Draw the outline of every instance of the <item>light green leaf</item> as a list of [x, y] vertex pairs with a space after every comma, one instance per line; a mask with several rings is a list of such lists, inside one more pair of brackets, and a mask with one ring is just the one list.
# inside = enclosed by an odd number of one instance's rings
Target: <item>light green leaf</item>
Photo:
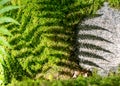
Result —
[[2, 27], [0, 27], [0, 34], [5, 35], [12, 36], [12, 34], [6, 29], [8, 28]]
[[8, 22], [14, 23], [20, 25], [17, 21], [12, 18], [8, 17], [1, 17], [0, 20], [0, 24], [3, 23], [10, 23]]
[[3, 59], [3, 55], [1, 53], [0, 55], [0, 64], [1, 62], [0, 66], [1, 64], [4, 65], [5, 64]]
[[3, 5], [10, 1], [11, 0], [1, 0], [0, 3], [0, 5]]
[[19, 6], [7, 6], [1, 9], [0, 10], [0, 14], [7, 12], [11, 10], [19, 8]]
[[0, 45], [6, 46], [10, 48], [10, 44], [8, 43], [4, 37], [0, 37]]
[[6, 53], [5, 49], [1, 46], [0, 47], [0, 55], [6, 55]]

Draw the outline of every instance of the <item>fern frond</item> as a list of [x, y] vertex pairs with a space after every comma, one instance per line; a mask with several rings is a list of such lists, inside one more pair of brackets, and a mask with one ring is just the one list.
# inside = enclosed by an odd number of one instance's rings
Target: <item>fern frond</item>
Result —
[[[10, 62], [10, 60], [11, 56], [9, 55], [8, 50], [12, 48], [11, 46], [6, 39], [7, 39], [6, 36], [7, 35], [8, 36], [12, 36], [12, 34], [4, 27], [2, 26], [5, 26], [1, 24], [8, 23], [13, 23], [19, 25], [20, 25], [18, 22], [10, 17], [6, 17], [2, 16], [4, 17], [0, 17], [0, 25], [2, 25], [0, 28], [0, 68], [1, 66], [0, 71], [0, 80], [3, 82], [0, 82], [0, 85], [8, 83], [8, 82], [10, 78], [8, 80], [8, 77], [11, 76], [11, 73], [10, 73], [11, 69], [13, 70], [11, 66], [11, 61], [14, 63], [12, 59]], [[5, 7], [4, 5], [11, 0], [1, 0], [0, 2], [0, 6], [3, 8], [0, 8], [0, 14], [2, 14], [11, 10], [16, 9], [19, 7], [17, 6], [7, 6]], [[10, 75], [8, 76], [8, 72]], [[4, 78], [1, 78], [2, 77]]]
[[13, 35], [6, 29], [8, 28], [2, 27], [0, 27], [0, 35], [4, 35], [11, 36]]
[[11, 47], [9, 43], [8, 43], [4, 37], [0, 37], [0, 45], [9, 47], [10, 48]]
[[1, 0], [0, 3], [0, 5], [3, 5], [9, 2], [11, 0]]
[[11, 10], [17, 9], [21, 7], [19, 6], [7, 6], [5, 7], [0, 9], [0, 14], [7, 12]]
[[18, 25], [20, 25], [17, 21], [12, 18], [8, 17], [0, 17], [0, 24], [5, 23], [14, 23]]
[[[82, 1], [78, 0], [35, 0], [33, 1], [29, 1], [29, 3], [26, 3], [26, 8], [21, 9], [19, 16], [18, 14], [18, 18], [22, 23], [19, 29], [16, 34], [16, 32], [12, 30], [15, 36], [10, 39], [10, 44], [13, 45], [14, 50], [12, 56], [18, 59], [19, 59], [19, 61], [23, 67], [27, 72], [29, 74], [30, 74], [33, 78], [34, 74], [40, 73], [50, 68], [54, 68], [54, 66], [59, 66], [60, 65], [69, 69], [71, 69], [68, 67], [75, 68], [79, 66], [79, 64], [78, 63], [80, 59], [76, 61], [77, 57], [76, 55], [76, 59], [73, 52], [72, 52], [76, 43], [73, 41], [77, 41], [78, 40], [74, 37], [79, 38], [83, 40], [95, 40], [100, 41], [111, 42], [103, 38], [89, 34], [75, 34], [75, 31], [80, 30], [80, 31], [85, 30], [85, 31], [89, 30], [89, 31], [93, 30], [97, 30], [97, 29], [106, 31], [108, 31], [103, 28], [91, 26], [87, 26], [87, 28], [77, 28], [78, 22], [85, 18], [82, 17], [86, 17], [88, 12], [84, 12], [89, 10], [85, 9], [88, 8], [93, 4], [82, 3]], [[80, 55], [93, 58], [105, 60], [102, 56], [100, 56], [95, 53], [87, 52], [83, 52], [84, 53]], [[87, 44], [84, 48], [90, 49], [99, 50], [106, 52], [111, 52], [104, 49], [99, 46], [98, 46]], [[95, 63], [91, 62], [91, 65], [99, 67]], [[87, 64], [88, 61], [84, 61], [84, 64]], [[77, 65], [75, 65], [71, 64], [73, 63]], [[15, 28], [19, 27], [14, 26]], [[85, 44], [86, 43], [82, 44], [85, 45]], [[81, 52], [79, 52], [79, 53], [83, 53]]]
[[3, 46], [0, 45], [0, 56], [1, 54], [3, 59], [3, 55], [7, 55], [5, 49], [4, 50]]

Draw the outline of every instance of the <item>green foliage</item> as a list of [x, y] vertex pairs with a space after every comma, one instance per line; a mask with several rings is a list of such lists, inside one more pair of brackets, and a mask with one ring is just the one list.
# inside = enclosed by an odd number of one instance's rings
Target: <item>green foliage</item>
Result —
[[[11, 52], [12, 57], [16, 59], [17, 59], [18, 63], [22, 66], [23, 70], [25, 70], [29, 76], [30, 77], [35, 78], [39, 73], [44, 75], [48, 71], [51, 69], [54, 69], [50, 71], [55, 71], [60, 73], [62, 75], [66, 74], [67, 76], [71, 77], [72, 75], [71, 71], [76, 69], [80, 69], [78, 63], [81, 59], [79, 59], [76, 57], [79, 53], [83, 56], [88, 56], [94, 58], [98, 58], [103, 59], [102, 57], [93, 53], [86, 52], [73, 53], [78, 51], [75, 46], [79, 46], [84, 45], [86, 46], [83, 48], [101, 50], [107, 52], [111, 52], [98, 46], [85, 43], [84, 44], [80, 43], [80, 44], [76, 43], [76, 37], [79, 35], [76, 35], [78, 30], [84, 30], [80, 28], [77, 28], [77, 25], [84, 19], [89, 16], [93, 17], [97, 15], [91, 15], [99, 8], [104, 1], [102, 0], [97, 1], [97, 0], [86, 0], [59, 0], [61, 1], [55, 0], [33, 0], [35, 1], [25, 0], [27, 1], [22, 0], [16, 1], [17, 0], [12, 0], [11, 3], [15, 5], [17, 4], [21, 6], [24, 5], [24, 7], [14, 12], [14, 11], [10, 13], [6, 14], [9, 15], [18, 20], [21, 24], [19, 27], [11, 24], [11, 25], [6, 26], [12, 31], [10, 32], [14, 35], [12, 38], [8, 39], [10, 44], [12, 45], [14, 49]], [[84, 35], [79, 37], [86, 37], [90, 39], [101, 41], [101, 40], [109, 42], [108, 40], [89, 34], [81, 34]], [[83, 62], [86, 63], [90, 63], [98, 67], [100, 66], [88, 61]], [[86, 25], [85, 27], [95, 29], [96, 27]], [[104, 30], [106, 29], [98, 27], [97, 28], [97, 29]]]
[[[93, 15], [99, 7], [103, 4], [104, 0], [13, 0], [10, 2], [14, 5], [19, 5], [24, 7], [14, 11], [6, 13], [6, 15], [12, 16], [10, 17], [15, 18], [21, 23], [20, 27], [12, 24], [8, 24], [6, 27], [9, 29], [13, 36], [12, 37], [8, 39], [10, 44], [11, 46], [12, 44], [13, 49], [9, 52], [12, 57], [9, 61], [10, 62], [11, 72], [13, 73], [10, 77], [14, 76], [13, 77], [17, 79], [18, 79], [25, 76], [32, 78], [32, 79], [37, 77], [41, 79], [41, 76], [45, 78], [48, 76], [44, 76], [50, 73], [50, 79], [51, 77], [55, 79], [57, 79], [53, 77], [57, 75], [55, 72], [59, 72], [60, 74], [59, 77], [63, 79], [65, 75], [69, 77], [69, 79], [72, 75], [71, 71], [75, 70], [76, 69], [80, 69], [78, 63], [81, 59], [76, 59], [76, 55], [80, 54], [81, 53], [82, 56], [86, 56], [94, 58], [98, 58], [103, 59], [102, 57], [93, 53], [86, 52], [82, 51], [82, 53], [78, 51], [75, 46], [80, 46], [80, 48], [84, 48], [91, 49], [100, 50], [106, 52], [111, 53], [110, 51], [95, 45], [90, 44], [86, 43], [77, 43], [75, 38], [79, 35], [76, 35], [78, 30], [95, 30], [96, 28], [99, 30], [105, 30], [104, 28], [93, 26], [88, 26], [86, 25], [79, 28], [77, 28], [78, 23], [79, 23], [84, 19], [89, 16], [90, 17], [94, 17], [99, 15]], [[79, 37], [84, 40], [85, 39], [95, 40], [109, 42], [111, 42], [103, 38], [90, 34], [80, 34]], [[99, 67], [99, 66], [93, 63], [88, 61], [84, 61], [84, 64], [90, 63], [92, 65]], [[64, 83], [63, 81], [58, 81], [53, 84], [55, 85], [60, 84], [60, 85]], [[88, 83], [85, 83], [81, 81], [80, 84], [86, 85]], [[71, 81], [68, 81], [66, 85], [70, 84], [72, 85]], [[10, 22], [8, 21], [12, 19], [7, 20], [3, 19], [4, 22]], [[35, 82], [30, 80], [31, 84]], [[12, 21], [16, 24], [17, 22]], [[49, 82], [44, 81], [48, 84]], [[78, 53], [73, 53], [77, 51]], [[40, 73], [40, 77], [38, 76]], [[84, 78], [83, 81], [85, 81], [86, 82]], [[78, 81], [75, 81], [78, 83], [79, 79]], [[11, 7], [10, 10], [12, 9]], [[3, 12], [5, 11], [0, 11]], [[22, 81], [21, 85], [22, 86]]]
[[0, 27], [0, 34], [11, 36], [13, 35], [4, 27]]
[[[7, 6], [5, 7], [0, 10], [0, 14], [4, 13], [11, 10], [19, 8], [19, 6]], [[19, 23], [17, 22], [16, 20], [17, 24]]]
[[120, 1], [118, 0], [105, 0], [109, 2], [112, 7], [120, 9]]
[[119, 74], [111, 75], [107, 77], [102, 77], [95, 74], [94, 75], [96, 76], [88, 77], [84, 77], [80, 76], [76, 79], [62, 80], [52, 80], [54, 81], [43, 80], [39, 79], [41, 80], [36, 80], [26, 79], [22, 81], [13, 80], [12, 83], [7, 85], [8, 86], [17, 86], [15, 85], [20, 86], [119, 86], [120, 84], [120, 79]]
[[[72, 27], [79, 22], [80, 18], [83, 18], [84, 14], [83, 14], [78, 10], [84, 11], [80, 8], [84, 8], [90, 7], [91, 3], [85, 3], [85, 4], [82, 2], [76, 1], [73, 0], [69, 2], [69, 0], [65, 1], [59, 1], [55, 0], [51, 1], [47, 0], [43, 0], [39, 1], [35, 0], [33, 1], [29, 1], [24, 8], [19, 11], [18, 10], [17, 20], [21, 22], [21, 26], [20, 27], [16, 27], [16, 26], [13, 28], [20, 28], [18, 29], [12, 29], [10, 28], [14, 26], [8, 26], [11, 30], [12, 34], [14, 34], [14, 38], [13, 36], [9, 41], [12, 46], [13, 44], [14, 50], [12, 53], [13, 57], [18, 59], [20, 62], [23, 68], [33, 77], [38, 73], [43, 73], [47, 71], [52, 67], [54, 71], [55, 70], [58, 71], [59, 67], [63, 65], [63, 62], [66, 66], [69, 61], [66, 63], [65, 62], [70, 56], [72, 48], [72, 44], [74, 32], [75, 29], [73, 28]], [[71, 64], [71, 69], [74, 68], [78, 67], [74, 65], [73, 64], [73, 67]], [[69, 68], [70, 64], [66, 67]], [[75, 64], [76, 64], [74, 61], [72, 62]], [[64, 69], [60, 70], [63, 71]]]
[[[1, 24], [0, 29], [0, 85], [3, 85], [8, 82], [8, 76], [6, 75], [8, 72], [9, 71], [8, 68], [9, 65], [7, 64], [9, 59], [8, 58], [10, 57], [7, 51], [11, 49], [11, 46], [8, 42], [7, 38], [11, 36], [12, 36], [12, 35], [3, 24], [7, 23], [11, 23], [20, 24], [18, 22], [10, 17], [5, 17], [3, 14], [3, 17], [1, 14], [0, 18], [0, 26]], [[1, 0], [0, 3], [0, 14], [6, 13], [7, 12], [14, 9], [18, 8], [18, 6], [5, 6], [5, 4], [10, 0]]]

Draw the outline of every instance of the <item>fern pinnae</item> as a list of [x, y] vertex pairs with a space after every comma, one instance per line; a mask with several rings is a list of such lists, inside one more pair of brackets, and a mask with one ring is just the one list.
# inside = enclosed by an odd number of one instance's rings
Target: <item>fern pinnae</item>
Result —
[[17, 21], [12, 18], [8, 17], [0, 17], [0, 24], [7, 23], [14, 23], [18, 25], [20, 25]]
[[11, 0], [1, 0], [0, 2], [0, 6], [1, 4], [2, 6], [9, 2]]
[[6, 41], [5, 37], [0, 37], [0, 45], [5, 46], [11, 48], [10, 44]]
[[8, 31], [10, 30], [6, 30], [8, 29], [4, 27], [0, 27], [0, 35], [4, 35], [11, 36], [13, 35]]
[[[0, 69], [0, 80], [3, 82], [0, 82], [0, 86], [2, 83], [3, 85], [7, 83], [8, 83], [9, 79], [8, 81], [8, 77], [9, 77], [7, 73], [9, 72], [10, 74], [10, 70], [8, 69], [12, 69], [10, 67], [11, 61], [10, 63], [9, 58], [11, 58], [11, 57], [8, 52], [7, 50], [11, 49], [12, 47], [7, 40], [6, 40], [9, 35], [9, 37], [13, 35], [4, 27], [3, 26], [3, 25], [0, 27], [0, 55], [1, 57], [0, 58], [4, 60], [2, 60], [1, 60], [0, 67], [1, 65]], [[0, 14], [2, 14], [9, 11], [13, 9], [17, 9], [19, 7], [11, 6], [7, 6], [5, 7], [4, 5], [11, 0], [1, 0], [0, 2], [0, 6], [3, 8], [0, 8]], [[4, 17], [0, 17], [0, 25], [5, 23], [13, 23], [19, 25], [20, 25], [18, 22], [10, 17], [6, 17], [2, 16]], [[4, 78], [1, 79], [2, 76]], [[2, 61], [3, 61], [5, 62], [3, 63]], [[6, 36], [7, 34], [7, 38]]]
[[11, 10], [20, 8], [20, 6], [7, 6], [1, 9], [0, 10], [0, 14], [7, 12]]

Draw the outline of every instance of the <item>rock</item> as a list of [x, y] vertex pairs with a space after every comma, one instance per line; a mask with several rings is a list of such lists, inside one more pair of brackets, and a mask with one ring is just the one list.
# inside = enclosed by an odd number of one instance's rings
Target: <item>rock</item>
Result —
[[[102, 75], [100, 76], [104, 76], [108, 75], [109, 72], [117, 72], [120, 62], [120, 11], [116, 9], [110, 8], [107, 2], [105, 2], [103, 7], [97, 11], [97, 14], [102, 14], [101, 16], [90, 19], [85, 20], [85, 21], [81, 23], [83, 24], [79, 24], [78, 28], [80, 28], [78, 35], [85, 34], [94, 35], [98, 37], [104, 38], [104, 39], [108, 40], [108, 42], [104, 41], [97, 40], [83, 39], [82, 39], [78, 37], [78, 42], [81, 43], [87, 43], [99, 46], [107, 50], [111, 51], [111, 53], [103, 51], [102, 51], [95, 49], [90, 49], [82, 47], [82, 44], [79, 49], [80, 55], [79, 53], [79, 55], [78, 55], [81, 60], [80, 65], [86, 68], [91, 70], [95, 68], [99, 69], [98, 70], [98, 74]], [[106, 61], [101, 59], [93, 58], [88, 57], [82, 54], [85, 51], [87, 52], [96, 53], [94, 54], [102, 56], [105, 60], [106, 58]], [[105, 29], [107, 30], [81, 30], [81, 27], [82, 29], [84, 25], [84, 28], [89, 28], [93, 26], [97, 26]], [[86, 64], [87, 60], [88, 61], [95, 63], [91, 66]], [[100, 68], [93, 66], [96, 64], [99, 66], [99, 67]], [[80, 52], [80, 51], [84, 51], [83, 52]], [[85, 59], [86, 61], [84, 61]], [[82, 62], [83, 61], [85, 62]]]

